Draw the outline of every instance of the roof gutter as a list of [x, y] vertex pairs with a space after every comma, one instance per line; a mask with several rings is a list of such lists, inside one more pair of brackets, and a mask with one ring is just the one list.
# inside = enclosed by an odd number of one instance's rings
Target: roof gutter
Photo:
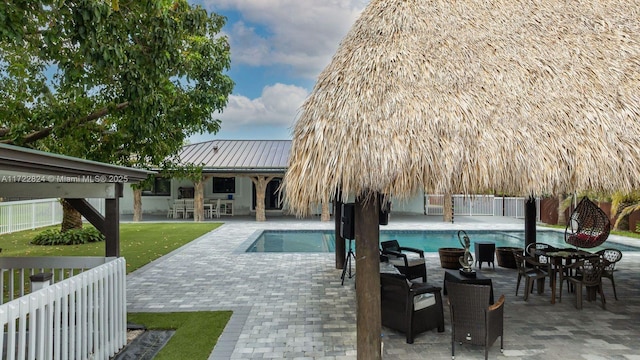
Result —
[[228, 173], [247, 174], [284, 174], [287, 170], [287, 168], [213, 168], [215, 169], [208, 168], [204, 168], [201, 172], [209, 174], [221, 173], [230, 174]]

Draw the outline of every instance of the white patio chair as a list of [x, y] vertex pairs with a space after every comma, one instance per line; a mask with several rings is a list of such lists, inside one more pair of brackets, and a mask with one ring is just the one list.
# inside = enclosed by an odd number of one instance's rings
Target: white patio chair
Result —
[[174, 219], [185, 216], [185, 203], [184, 199], [178, 199], [174, 201], [173, 210], [173, 217]]
[[191, 216], [193, 216], [195, 210], [194, 205], [194, 199], [186, 199], [184, 200], [185, 204], [184, 213], [184, 218], [189, 218], [191, 213]]
[[[221, 199], [217, 199], [214, 206], [213, 204], [212, 204], [209, 215], [210, 218], [219, 218], [220, 216]], [[213, 203], [213, 200], [211, 200], [212, 202]]]

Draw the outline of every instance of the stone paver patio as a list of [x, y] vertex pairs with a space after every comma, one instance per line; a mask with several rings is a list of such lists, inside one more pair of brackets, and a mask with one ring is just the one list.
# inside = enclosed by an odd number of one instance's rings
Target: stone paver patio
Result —
[[[355, 279], [349, 279], [341, 286], [341, 270], [335, 269], [334, 253], [245, 253], [248, 238], [257, 231], [265, 229], [333, 229], [333, 222], [276, 218], [260, 223], [250, 219], [224, 219], [224, 225], [185, 246], [129, 275], [127, 279], [127, 304], [129, 312], [155, 311], [159, 312], [217, 310], [233, 310], [234, 314], [209, 359], [356, 359]], [[573, 294], [564, 293], [562, 302], [551, 305], [548, 287], [543, 295], [532, 294], [527, 303], [522, 300], [522, 285], [518, 297], [515, 296], [516, 270], [497, 267], [493, 270], [484, 265], [481, 272], [492, 278], [496, 297], [505, 293], [505, 352], [500, 354], [498, 342], [490, 349], [489, 357], [495, 359], [615, 359], [640, 360], [640, 253], [625, 252], [615, 275], [619, 301], [614, 300], [610, 281], [604, 278], [604, 289], [607, 300], [607, 309], [603, 310], [598, 302], [585, 302], [582, 310], [575, 309]], [[449, 359], [451, 334], [449, 314], [445, 298], [445, 333], [438, 333], [435, 329], [418, 335], [414, 344], [405, 344], [405, 335], [383, 327], [384, 359]], [[389, 225], [380, 229], [462, 229], [467, 230], [484, 229], [523, 230], [523, 220], [488, 217], [456, 217], [456, 224], [442, 223], [441, 218], [417, 217], [392, 217]], [[428, 282], [442, 287], [443, 273], [437, 253], [428, 253], [427, 258]], [[481, 347], [456, 346], [456, 359], [482, 359], [484, 353]]]

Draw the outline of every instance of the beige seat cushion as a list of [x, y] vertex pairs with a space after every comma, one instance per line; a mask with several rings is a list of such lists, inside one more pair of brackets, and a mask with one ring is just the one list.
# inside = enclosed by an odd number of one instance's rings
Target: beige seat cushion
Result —
[[414, 297], [414, 310], [416, 311], [435, 305], [436, 303], [435, 297], [433, 293], [424, 293], [426, 294], [421, 294]]
[[[409, 267], [421, 265], [425, 263], [425, 259], [424, 258], [414, 257], [408, 257], [407, 259], [408, 265]], [[395, 266], [405, 266], [404, 259], [400, 257], [390, 257], [389, 260], [390, 263]]]

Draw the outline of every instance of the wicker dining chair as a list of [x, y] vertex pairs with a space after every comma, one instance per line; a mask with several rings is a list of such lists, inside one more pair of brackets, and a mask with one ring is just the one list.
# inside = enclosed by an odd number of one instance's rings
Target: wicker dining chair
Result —
[[[534, 282], [537, 282], [537, 290], [538, 294], [542, 294], [544, 291], [545, 278], [549, 277], [549, 271], [544, 270], [544, 265], [537, 262], [530, 257], [525, 257], [522, 252], [518, 250], [514, 250], [513, 253], [518, 271], [518, 275], [516, 287], [516, 296], [518, 295], [518, 291], [522, 278], [525, 277], [525, 287], [524, 300], [527, 301], [529, 295], [533, 290], [533, 286]], [[527, 267], [527, 263], [533, 266], [531, 267]]]
[[[606, 260], [599, 257], [592, 257], [581, 260], [570, 265], [566, 266], [568, 273], [573, 273], [565, 278], [569, 285], [573, 285], [575, 296], [575, 305], [577, 309], [582, 309], [583, 305], [583, 295], [582, 288], [584, 287], [595, 290], [600, 296], [603, 309], [606, 309], [606, 301], [602, 285], [602, 275], [604, 268], [607, 264]], [[559, 296], [559, 300], [561, 303], [562, 295], [562, 281], [560, 281]]]
[[460, 283], [447, 281], [446, 285], [451, 318], [452, 337], [451, 341], [452, 351], [452, 359], [455, 358], [455, 342], [484, 346], [485, 352], [485, 360], [488, 359], [488, 350], [500, 336], [500, 351], [503, 352], [504, 348], [503, 324], [505, 296], [501, 295], [498, 301], [494, 305], [489, 305], [491, 286]]
[[603, 270], [602, 277], [605, 277], [611, 280], [615, 299], [618, 300], [615, 285], [614, 276], [615, 266], [617, 262], [621, 260], [622, 256], [621, 250], [606, 248], [595, 253], [599, 255], [606, 261], [606, 265]]
[[526, 247], [526, 256], [532, 257], [536, 262], [547, 265], [546, 264], [549, 262], [547, 257], [542, 253], [547, 252], [551, 252], [559, 250], [551, 245], [545, 243], [537, 242], [528, 244]]

